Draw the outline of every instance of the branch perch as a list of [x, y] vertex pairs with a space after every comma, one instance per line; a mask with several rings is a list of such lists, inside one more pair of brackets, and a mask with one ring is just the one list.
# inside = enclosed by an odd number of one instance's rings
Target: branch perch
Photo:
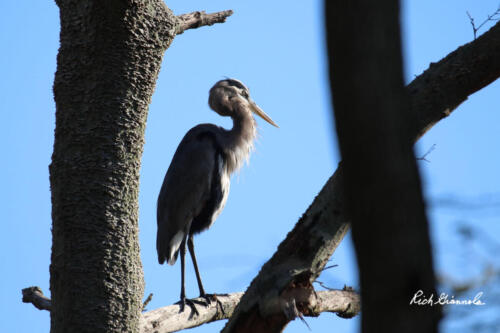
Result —
[[233, 10], [227, 10], [219, 12], [207, 14], [205, 11], [198, 11], [190, 13], [177, 16], [178, 21], [178, 25], [176, 31], [177, 35], [181, 34], [186, 30], [190, 29], [194, 29], [203, 26], [210, 26], [217, 23], [224, 23], [228, 17], [233, 14]]
[[[286, 313], [289, 321], [301, 315], [316, 317], [323, 312], [337, 313], [338, 317], [351, 318], [360, 312], [360, 300], [359, 295], [350, 289], [338, 290], [331, 290], [315, 292], [311, 289], [301, 288], [296, 288], [272, 302], [276, 312]], [[224, 311], [220, 311], [218, 303], [213, 301], [208, 307], [198, 306], [199, 316], [192, 316], [190, 308], [179, 314], [179, 305], [175, 304], [143, 313], [141, 318], [139, 332], [144, 333], [167, 333], [199, 326], [203, 324], [229, 318], [232, 314], [244, 293], [238, 292], [232, 294], [222, 295], [216, 295]], [[51, 311], [51, 300], [44, 296], [40, 287], [30, 287], [22, 290], [24, 303], [32, 303], [37, 309]], [[204, 301], [201, 298], [197, 300]]]

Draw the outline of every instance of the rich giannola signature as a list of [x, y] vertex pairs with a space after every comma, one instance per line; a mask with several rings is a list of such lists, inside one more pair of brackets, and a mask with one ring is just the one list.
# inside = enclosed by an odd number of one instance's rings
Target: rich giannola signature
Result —
[[449, 296], [449, 295], [445, 293], [441, 293], [438, 298], [435, 294], [425, 295], [422, 290], [418, 290], [413, 296], [409, 304], [412, 305], [428, 306], [439, 305], [483, 305], [487, 304], [481, 301], [481, 297], [483, 296], [483, 292], [477, 293], [474, 298], [470, 299], [457, 299], [453, 296]]

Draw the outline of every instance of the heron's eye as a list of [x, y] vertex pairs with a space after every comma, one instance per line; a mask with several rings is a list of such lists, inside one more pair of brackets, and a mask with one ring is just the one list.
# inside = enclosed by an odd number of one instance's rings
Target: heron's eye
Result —
[[248, 92], [246, 90], [242, 90], [241, 94], [246, 98], [250, 97], [249, 96]]

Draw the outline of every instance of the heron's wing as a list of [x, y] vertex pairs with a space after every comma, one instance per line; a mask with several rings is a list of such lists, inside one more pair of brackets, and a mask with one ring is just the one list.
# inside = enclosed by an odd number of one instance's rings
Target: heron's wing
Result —
[[175, 263], [180, 244], [189, 231], [191, 222], [201, 211], [210, 194], [214, 169], [219, 167], [217, 160], [218, 148], [212, 131], [212, 127], [208, 125], [199, 125], [188, 132], [179, 145], [164, 179], [157, 203], [157, 221], [158, 225], [157, 242], [158, 259], [161, 264], [165, 259], [170, 265]]

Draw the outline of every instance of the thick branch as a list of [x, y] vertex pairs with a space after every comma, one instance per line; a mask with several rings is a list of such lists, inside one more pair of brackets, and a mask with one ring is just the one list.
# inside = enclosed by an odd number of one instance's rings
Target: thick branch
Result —
[[[257, 311], [265, 315], [266, 304], [269, 297], [280, 293], [304, 274], [312, 281], [318, 276], [349, 228], [350, 219], [344, 209], [342, 182], [342, 169], [340, 166], [320, 192], [306, 212], [287, 236], [271, 259], [264, 265], [247, 290], [235, 312], [222, 332], [233, 332], [238, 327], [245, 327], [251, 317], [248, 313]], [[437, 63], [433, 63], [425, 72], [413, 80], [407, 87], [410, 97], [410, 116], [415, 120], [412, 135], [416, 141], [437, 122], [447, 116], [472, 94], [496, 80], [500, 75], [500, 23], [498, 23], [479, 38], [459, 48]]]
[[234, 12], [231, 10], [226, 10], [224, 11], [207, 14], [203, 11], [198, 11], [190, 13], [177, 16], [178, 21], [178, 25], [176, 31], [176, 35], [182, 34], [186, 30], [190, 29], [194, 29], [203, 26], [210, 26], [217, 23], [224, 23], [227, 17], [231, 16]]
[[449, 115], [471, 95], [498, 79], [500, 75], [500, 21], [488, 31], [475, 40], [458, 48], [437, 63], [431, 63], [429, 68], [415, 79], [406, 87], [411, 99], [411, 115], [414, 119], [412, 133], [416, 141], [439, 121]]
[[[188, 306], [185, 311], [179, 313], [179, 305], [175, 304], [150, 311], [144, 313], [140, 322], [140, 333], [163, 333], [172, 332], [199, 326], [206, 323], [226, 319], [230, 317], [244, 292], [239, 292], [225, 295], [216, 295], [221, 304], [212, 301], [209, 306], [205, 307], [198, 304], [197, 309], [200, 315], [194, 315]], [[223, 311], [219, 310], [222, 305]], [[203, 299], [198, 300], [203, 301]]]
[[[142, 333], [166, 333], [199, 326], [206, 323], [229, 318], [243, 295], [243, 291], [230, 294], [217, 296], [220, 305], [213, 301], [208, 307], [198, 306], [199, 315], [190, 318], [191, 314], [189, 307], [185, 312], [179, 313], [179, 305], [175, 304], [143, 313], [138, 330]], [[322, 312], [336, 313], [340, 316], [352, 317], [359, 313], [360, 307], [360, 296], [351, 290], [334, 290], [320, 291], [316, 293], [303, 289], [294, 289], [293, 296], [289, 293], [288, 300], [293, 299], [292, 304], [286, 299], [277, 300], [278, 307], [275, 309], [277, 313], [288, 317], [295, 311], [290, 311], [290, 306], [295, 310], [298, 306], [301, 312], [308, 316], [318, 317]], [[39, 309], [51, 311], [51, 300], [45, 297], [39, 287], [23, 288], [23, 302], [32, 304]], [[223, 311], [219, 310], [222, 305]]]

